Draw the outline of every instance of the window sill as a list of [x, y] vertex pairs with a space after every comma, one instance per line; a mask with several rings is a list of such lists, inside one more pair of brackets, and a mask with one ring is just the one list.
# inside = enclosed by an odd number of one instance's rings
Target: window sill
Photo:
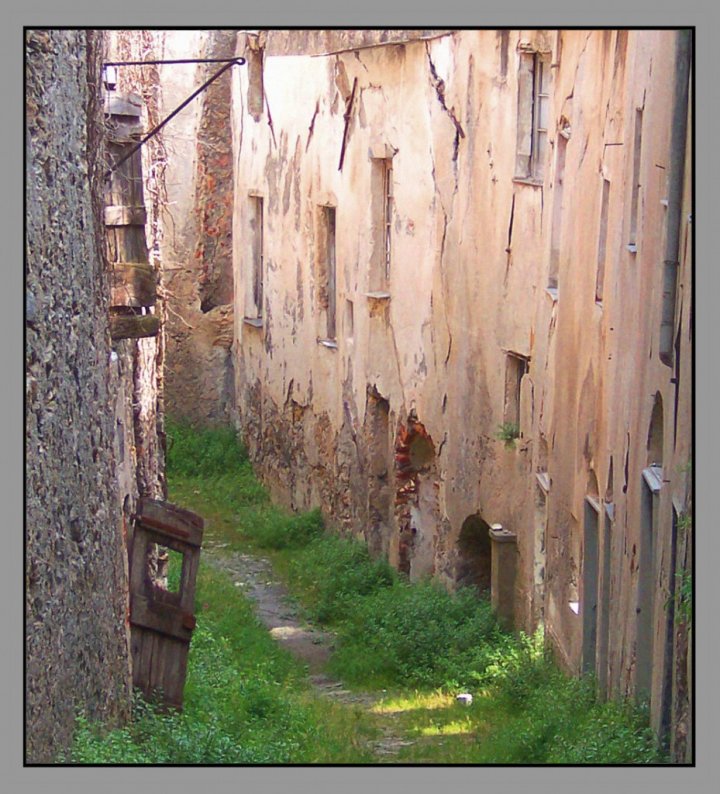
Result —
[[365, 293], [365, 296], [370, 299], [379, 300], [388, 300], [391, 298], [391, 294], [389, 292], [381, 291], [374, 291]]
[[338, 349], [337, 341], [333, 339], [317, 339], [317, 343], [320, 345], [330, 349]]
[[263, 328], [263, 318], [259, 318], [243, 317], [243, 323], [251, 327], [258, 328]]
[[516, 176], [511, 180], [517, 184], [524, 184], [536, 187], [542, 187], [544, 184], [544, 180], [530, 177], [524, 177]]

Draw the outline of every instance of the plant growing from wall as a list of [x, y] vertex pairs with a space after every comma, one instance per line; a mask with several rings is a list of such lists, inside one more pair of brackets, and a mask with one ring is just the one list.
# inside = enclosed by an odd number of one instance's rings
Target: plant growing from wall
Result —
[[676, 574], [677, 586], [677, 605], [678, 613], [683, 622], [688, 623], [692, 620], [693, 581], [692, 572], [685, 569]]
[[506, 446], [514, 446], [515, 439], [519, 438], [520, 433], [518, 424], [513, 422], [504, 422], [498, 426], [498, 429], [495, 435], [498, 439], [503, 441]]

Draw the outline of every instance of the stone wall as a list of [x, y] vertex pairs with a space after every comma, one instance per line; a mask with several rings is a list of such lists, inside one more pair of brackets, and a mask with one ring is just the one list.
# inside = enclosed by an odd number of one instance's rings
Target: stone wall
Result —
[[91, 718], [113, 722], [127, 715], [130, 691], [129, 640], [126, 620], [127, 579], [114, 452], [115, 435], [108, 323], [109, 284], [98, 203], [93, 203], [91, 183], [98, 197], [101, 38], [93, 31], [30, 31], [26, 39], [27, 206], [26, 269], [26, 714], [28, 762], [50, 762], [70, 741], [76, 711], [83, 708]]

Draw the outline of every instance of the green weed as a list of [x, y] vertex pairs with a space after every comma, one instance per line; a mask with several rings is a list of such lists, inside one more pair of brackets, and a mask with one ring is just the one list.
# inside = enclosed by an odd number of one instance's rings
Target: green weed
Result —
[[498, 426], [496, 434], [496, 438], [505, 442], [506, 446], [514, 446], [514, 442], [520, 435], [519, 424], [512, 422], [505, 422]]

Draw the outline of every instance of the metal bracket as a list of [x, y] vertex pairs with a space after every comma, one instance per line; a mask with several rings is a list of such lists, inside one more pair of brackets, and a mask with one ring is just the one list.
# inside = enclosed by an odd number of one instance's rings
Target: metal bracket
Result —
[[225, 63], [222, 67], [195, 91], [162, 121], [134, 146], [105, 173], [105, 179], [109, 179], [112, 173], [123, 163], [138, 151], [145, 143], [151, 139], [173, 118], [181, 111], [195, 98], [213, 83], [219, 77], [234, 65], [243, 65], [247, 62], [242, 56], [230, 59], [186, 59], [142, 61], [108, 62], [104, 63], [104, 68], [117, 66], [174, 64], [189, 63]]

